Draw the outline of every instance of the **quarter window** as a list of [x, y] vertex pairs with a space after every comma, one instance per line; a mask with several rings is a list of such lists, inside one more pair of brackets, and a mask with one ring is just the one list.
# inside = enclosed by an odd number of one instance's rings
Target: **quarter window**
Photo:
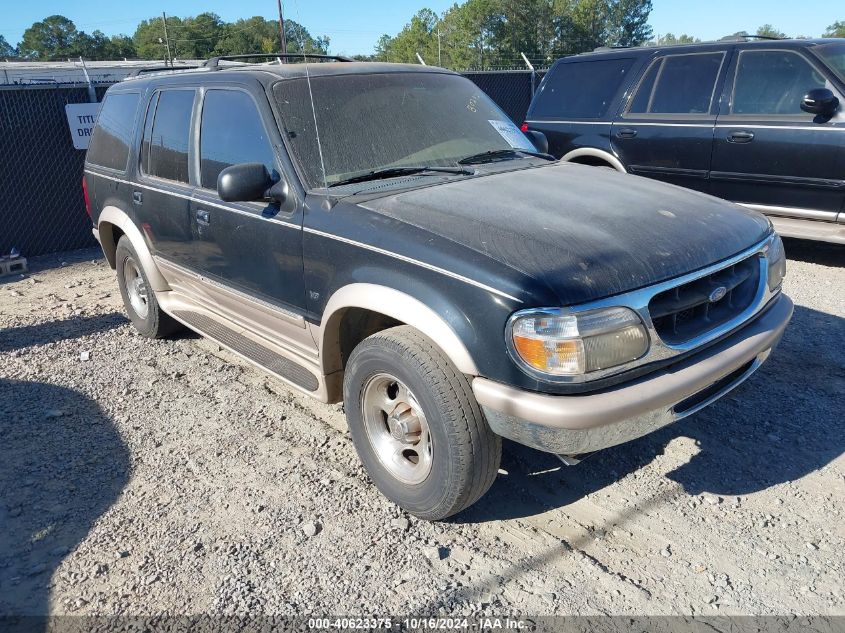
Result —
[[739, 56], [734, 87], [731, 112], [737, 114], [794, 115], [803, 113], [800, 108], [801, 100], [806, 93], [813, 89], [826, 87], [825, 80], [802, 55], [791, 51], [743, 51]]
[[632, 58], [606, 60], [571, 62], [558, 64], [550, 76], [544, 81], [542, 93], [535, 103], [535, 108], [530, 116], [538, 118], [601, 118], [605, 116], [615, 95], [633, 63]]
[[629, 114], [653, 114], [704, 115], [709, 114], [713, 101], [718, 77], [724, 57], [724, 52], [669, 56], [655, 60], [644, 77], [628, 110]]
[[148, 113], [141, 159], [142, 171], [148, 175], [185, 183], [189, 183], [189, 161], [188, 157], [191, 119], [195, 92], [191, 90], [165, 90], [158, 93], [158, 98], [153, 99]]
[[110, 94], [106, 96], [101, 106], [86, 158], [88, 163], [116, 170], [125, 171], [127, 164], [132, 133], [139, 96], [137, 92], [136, 93]]
[[247, 93], [235, 90], [211, 90], [206, 93], [203, 106], [200, 139], [201, 177], [201, 186], [215, 190], [219, 173], [228, 166], [243, 163], [263, 163], [272, 175], [275, 168], [275, 155], [258, 110], [252, 99]]

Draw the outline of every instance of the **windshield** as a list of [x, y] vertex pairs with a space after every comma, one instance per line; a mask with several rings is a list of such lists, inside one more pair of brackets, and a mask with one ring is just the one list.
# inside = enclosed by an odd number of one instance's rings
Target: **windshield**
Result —
[[[322, 76], [310, 78], [314, 108], [312, 112], [307, 79], [300, 78], [281, 81], [274, 86], [274, 95], [280, 110], [287, 139], [309, 187], [321, 187], [381, 169], [407, 166], [456, 167], [459, 160], [475, 154], [513, 149], [535, 150], [533, 145], [495, 104], [472, 82], [460, 76], [433, 72], [394, 72], [390, 73]], [[325, 181], [321, 170], [321, 151], [325, 170]]]
[[813, 49], [829, 66], [835, 73], [841, 81], [845, 82], [845, 43], [835, 43], [818, 46]]

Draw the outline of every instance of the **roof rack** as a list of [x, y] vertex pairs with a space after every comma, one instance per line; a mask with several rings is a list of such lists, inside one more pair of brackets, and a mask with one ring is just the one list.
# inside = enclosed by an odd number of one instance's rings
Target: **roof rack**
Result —
[[772, 41], [780, 41], [789, 38], [782, 38], [771, 36], [760, 35], [744, 34], [740, 34], [736, 35], [731, 35], [723, 37], [718, 41], [727, 42], [745, 41], [754, 39]]
[[220, 70], [219, 61], [234, 61], [244, 59], [266, 58], [269, 59], [308, 58], [346, 62], [350, 62], [355, 61], [350, 58], [342, 56], [320, 54], [298, 53], [259, 53], [255, 54], [245, 54], [221, 56], [212, 57], [203, 64], [203, 67], [215, 70]]
[[139, 68], [129, 73], [126, 78], [136, 77], [143, 74], [148, 73], [172, 71], [195, 70], [200, 67], [188, 65], [175, 66], [165, 65], [158, 66], [151, 66]]

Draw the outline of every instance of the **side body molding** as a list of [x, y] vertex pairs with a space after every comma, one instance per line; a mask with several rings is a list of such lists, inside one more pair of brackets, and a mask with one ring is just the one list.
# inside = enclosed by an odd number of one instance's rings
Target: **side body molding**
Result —
[[461, 372], [468, 375], [477, 376], [479, 372], [468, 350], [455, 332], [440, 315], [414, 297], [389, 287], [365, 283], [355, 283], [340, 288], [330, 298], [324, 311], [324, 317], [317, 333], [323, 370], [326, 375], [339, 371], [342, 367], [339, 338], [341, 321], [347, 309], [360, 308], [383, 314], [415, 328], [434, 341]]
[[113, 227], [119, 228], [129, 239], [139, 258], [139, 262], [147, 276], [153, 290], [157, 292], [169, 291], [170, 288], [154, 261], [142, 233], [128, 215], [120, 209], [114, 206], [105, 206], [99, 216], [97, 227], [100, 242], [109, 265], [114, 269], [116, 265], [116, 252], [117, 241], [114, 235]]
[[601, 159], [606, 162], [619, 172], [628, 173], [624, 166], [618, 158], [606, 151], [594, 148], [584, 147], [573, 150], [562, 157], [561, 161], [570, 162], [580, 157], [588, 157]]

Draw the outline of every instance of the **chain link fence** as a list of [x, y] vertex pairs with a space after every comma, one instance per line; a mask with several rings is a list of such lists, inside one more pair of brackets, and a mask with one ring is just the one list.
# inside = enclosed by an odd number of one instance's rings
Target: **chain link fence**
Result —
[[[74, 149], [65, 113], [65, 105], [71, 103], [85, 103], [89, 101], [87, 87], [29, 86], [25, 88], [0, 86], [0, 218], [0, 255], [7, 254], [15, 247], [24, 257], [94, 245], [90, 220], [85, 211], [81, 187], [84, 152]], [[96, 94], [99, 100], [107, 88], [99, 87]]]
[[462, 74], [472, 81], [495, 101], [517, 125], [522, 125], [533, 95], [546, 71], [525, 71], [467, 71]]
[[[89, 102], [87, 86], [46, 85], [0, 86], [0, 256], [7, 254], [14, 248], [26, 257], [92, 246], [96, 244], [91, 232], [91, 223], [86, 213], [81, 187], [85, 152], [74, 149], [65, 113], [65, 104]], [[541, 74], [527, 71], [486, 71], [463, 73], [496, 102], [518, 126], [522, 123], [535, 87], [539, 85]], [[96, 90], [99, 101], [108, 85], [99, 85]]]

